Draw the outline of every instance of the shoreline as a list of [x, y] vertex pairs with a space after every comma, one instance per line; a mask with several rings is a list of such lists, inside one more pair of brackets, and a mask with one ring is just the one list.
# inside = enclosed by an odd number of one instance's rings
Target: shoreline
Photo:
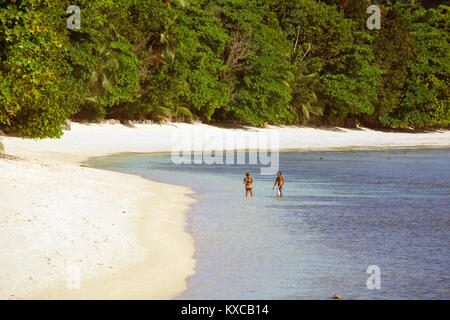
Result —
[[[350, 130], [345, 129], [329, 130], [300, 127], [272, 127], [268, 129], [252, 128], [245, 130], [225, 129], [202, 125], [175, 124], [127, 126], [94, 124], [87, 125], [72, 123], [72, 131], [66, 131], [61, 139], [32, 140], [13, 137], [2, 137], [6, 154], [22, 158], [18, 159], [0, 158], [0, 182], [7, 188], [0, 189], [0, 196], [9, 201], [0, 204], [2, 243], [9, 243], [0, 250], [0, 261], [9, 261], [1, 266], [0, 299], [169, 299], [177, 296], [187, 288], [187, 278], [195, 273], [194, 244], [193, 236], [187, 232], [185, 214], [197, 200], [192, 197], [194, 191], [186, 187], [159, 183], [142, 177], [105, 169], [86, 167], [88, 160], [110, 155], [145, 153], [169, 153], [177, 142], [173, 133], [190, 134], [200, 128], [208, 139], [230, 133], [234, 135], [263, 134], [276, 130], [280, 136], [280, 151], [330, 151], [423, 148], [450, 148], [450, 131], [440, 131], [429, 133], [386, 133], [366, 129]], [[83, 272], [81, 290], [67, 290], [67, 267], [76, 262], [78, 256], [83, 256], [83, 261], [79, 263]], [[101, 228], [115, 220], [115, 228]], [[102, 237], [111, 238], [104, 243], [98, 240]], [[126, 218], [121, 211], [127, 211]]]
[[[370, 151], [393, 150], [410, 150], [433, 149], [450, 149], [450, 144], [448, 145], [427, 145], [405, 146], [382, 146], [384, 147], [364, 146], [360, 147], [358, 146], [354, 146], [330, 148], [286, 148], [277, 150], [280, 152], [320, 152], [337, 151], [335, 152], [344, 151]], [[91, 168], [96, 168], [88, 165], [89, 162], [100, 158], [114, 156], [139, 155], [166, 155], [171, 154], [171, 151], [160, 151], [154, 152], [121, 152], [98, 156], [91, 157], [85, 161], [81, 162], [80, 165]], [[233, 150], [231, 151], [239, 152], [250, 151], [246, 149], [239, 149], [237, 150]], [[98, 168], [98, 169], [116, 172], [115, 170], [103, 169]], [[223, 151], [229, 151], [232, 149], [223, 149]], [[259, 149], [265, 151], [269, 149]]]
[[320, 129], [308, 127], [271, 127], [266, 129], [249, 127], [245, 129], [225, 129], [202, 124], [191, 125], [183, 123], [136, 125], [130, 127], [118, 124], [88, 124], [72, 123], [72, 131], [65, 131], [61, 139], [45, 139], [37, 140], [12, 137], [1, 137], [5, 147], [5, 152], [26, 158], [36, 158], [40, 160], [59, 161], [79, 164], [93, 157], [97, 157], [120, 153], [146, 153], [169, 152], [179, 144], [181, 138], [188, 137], [187, 143], [198, 138], [203, 139], [206, 151], [209, 142], [230, 135], [235, 138], [240, 136], [244, 139], [261, 137], [273, 133], [277, 133], [279, 138], [278, 150], [294, 149], [299, 150], [320, 150], [342, 148], [363, 148], [416, 147], [450, 147], [450, 130], [439, 130], [428, 133], [412, 133], [376, 131], [369, 129], [347, 129], [343, 128], [327, 129]]
[[[135, 175], [87, 167], [80, 167], [70, 164], [41, 162], [27, 159], [0, 160], [0, 182], [4, 177], [2, 168], [18, 171], [16, 175], [9, 176], [12, 190], [1, 190], [0, 194], [12, 202], [0, 204], [0, 210], [3, 214], [0, 226], [2, 243], [6, 244], [0, 250], [2, 265], [0, 299], [170, 299], [186, 289], [186, 278], [194, 272], [195, 263], [193, 238], [185, 231], [186, 223], [184, 214], [195, 201], [190, 195], [194, 192], [186, 187], [163, 184]], [[68, 267], [79, 267], [81, 284], [80, 289], [69, 290], [67, 284], [70, 279]], [[30, 189], [27, 195], [20, 190], [35, 188], [29, 184], [34, 179], [45, 185], [35, 192]], [[60, 186], [62, 180], [70, 180], [67, 186]], [[13, 225], [4, 224], [5, 216]]]

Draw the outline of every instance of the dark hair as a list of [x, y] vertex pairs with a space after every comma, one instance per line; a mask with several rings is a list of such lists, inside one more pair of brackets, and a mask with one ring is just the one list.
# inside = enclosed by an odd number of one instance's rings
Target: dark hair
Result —
[[281, 171], [277, 171], [279, 172], [277, 173], [281, 175], [283, 173]]

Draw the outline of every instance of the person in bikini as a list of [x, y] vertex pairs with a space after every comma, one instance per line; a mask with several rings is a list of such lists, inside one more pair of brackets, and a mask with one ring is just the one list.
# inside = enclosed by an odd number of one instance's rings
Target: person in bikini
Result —
[[254, 181], [252, 177], [250, 177], [250, 173], [248, 172], [246, 172], [246, 176], [243, 181], [244, 185], [245, 185], [246, 197], [248, 197], [248, 192], [250, 192], [252, 198], [253, 196], [253, 191], [252, 184]]
[[278, 197], [282, 198], [283, 194], [281, 193], [283, 192], [284, 178], [281, 173], [282, 172], [278, 172], [278, 175], [274, 184], [273, 189], [273, 191], [275, 187], [278, 183], [278, 188], [277, 197]]

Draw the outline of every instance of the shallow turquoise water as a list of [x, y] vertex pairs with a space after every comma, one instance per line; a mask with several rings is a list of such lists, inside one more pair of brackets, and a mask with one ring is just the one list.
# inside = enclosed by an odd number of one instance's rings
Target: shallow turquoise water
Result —
[[[90, 161], [89, 165], [119, 171], [138, 174], [153, 180], [192, 187], [198, 193], [194, 196], [200, 200], [188, 214], [188, 231], [193, 234], [196, 245], [196, 274], [188, 279], [189, 288], [177, 299], [327, 299], [337, 292], [346, 299], [450, 299], [449, 263], [450, 217], [450, 149], [445, 149], [307, 152], [280, 152], [280, 167], [286, 180], [285, 197], [279, 201], [272, 190], [274, 176], [260, 176], [256, 165], [175, 165], [168, 154], [147, 155], [143, 154], [112, 156]], [[381, 271], [381, 289], [369, 290], [366, 285], [368, 276], [366, 272], [368, 265], [378, 265]], [[250, 171], [255, 180], [255, 198], [245, 199], [242, 181], [244, 171]]]

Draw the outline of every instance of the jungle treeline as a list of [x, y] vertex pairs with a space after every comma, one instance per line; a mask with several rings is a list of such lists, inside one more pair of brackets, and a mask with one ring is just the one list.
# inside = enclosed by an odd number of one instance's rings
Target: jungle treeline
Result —
[[[378, 128], [445, 127], [450, 126], [450, 43], [450, 8], [447, 1], [377, 1], [381, 14], [381, 29], [370, 30], [365, 23], [371, 14], [366, 12], [372, 1], [360, 0], [117, 0], [1, 0], [0, 11], [0, 129], [6, 133], [35, 138], [56, 137], [62, 135], [61, 126], [67, 119], [97, 121], [107, 118], [123, 120], [184, 121], [200, 120], [206, 123], [231, 123], [261, 126], [268, 124], [292, 124], [353, 126], [357, 124]], [[66, 10], [73, 4], [80, 8], [80, 28], [70, 29], [66, 23], [73, 13]]]

